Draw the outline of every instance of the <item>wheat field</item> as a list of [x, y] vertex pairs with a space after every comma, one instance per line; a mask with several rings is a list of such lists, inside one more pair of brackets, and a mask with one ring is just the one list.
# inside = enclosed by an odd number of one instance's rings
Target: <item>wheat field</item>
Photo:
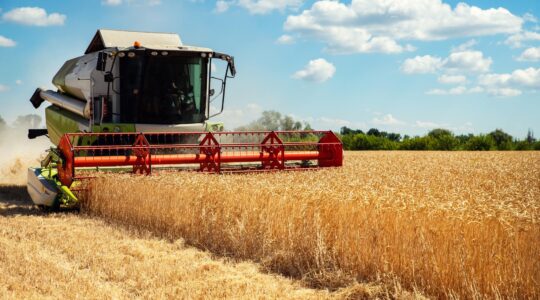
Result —
[[533, 152], [363, 152], [346, 154], [344, 168], [315, 171], [215, 176], [189, 173], [163, 173], [158, 176], [103, 175], [90, 182], [88, 193], [84, 198], [83, 211], [118, 224], [146, 230], [166, 239], [183, 238], [189, 244], [221, 256], [257, 262], [266, 270], [301, 280], [311, 287], [335, 290], [341, 287], [370, 282], [402, 287], [416, 294], [437, 298], [501, 298], [534, 299], [540, 297], [540, 154]]
[[233, 262], [185, 245], [183, 239], [168, 240], [157, 237], [152, 233], [111, 225], [105, 220], [92, 218], [71, 212], [47, 214], [33, 208], [26, 195], [25, 187], [20, 185], [0, 184], [0, 299], [216, 299], [322, 299], [345, 298], [351, 295], [376, 295], [382, 292], [381, 287], [374, 285], [359, 285], [333, 293], [305, 288], [298, 282], [275, 275], [261, 273], [258, 265], [248, 262]]

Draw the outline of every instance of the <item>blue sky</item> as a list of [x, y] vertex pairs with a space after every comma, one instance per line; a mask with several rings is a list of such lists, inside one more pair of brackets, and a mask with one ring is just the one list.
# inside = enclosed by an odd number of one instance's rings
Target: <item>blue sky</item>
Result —
[[365, 129], [373, 127], [409, 134], [422, 134], [435, 127], [446, 127], [457, 133], [485, 133], [499, 127], [518, 137], [524, 137], [529, 128], [540, 134], [540, 1], [490, 1], [390, 0], [314, 1], [292, 0], [102, 0], [69, 1], [53, 0], [0, 0], [0, 115], [10, 123], [18, 115], [36, 112], [28, 101], [36, 87], [51, 87], [50, 81], [65, 60], [81, 55], [98, 28], [175, 32], [180, 34], [185, 44], [209, 47], [235, 56], [238, 72], [237, 78], [229, 83], [225, 113], [219, 117], [229, 129], [256, 119], [262, 110], [273, 109], [309, 122], [317, 129], [337, 129], [342, 126]]

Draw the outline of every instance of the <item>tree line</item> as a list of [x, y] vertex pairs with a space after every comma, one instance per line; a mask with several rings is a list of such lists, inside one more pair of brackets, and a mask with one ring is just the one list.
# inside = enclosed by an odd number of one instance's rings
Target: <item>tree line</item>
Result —
[[[536, 140], [531, 130], [529, 130], [525, 139], [520, 140], [514, 137], [500, 129], [497, 129], [487, 134], [466, 134], [456, 135], [450, 130], [439, 128], [431, 130], [425, 136], [414, 136], [404, 135], [397, 133], [382, 131], [375, 128], [370, 129], [366, 132], [358, 129], [353, 129], [343, 126], [338, 134], [342, 140], [345, 150], [438, 150], [447, 151], [460, 150], [477, 151], [500, 150], [540, 150], [540, 141]], [[312, 128], [309, 123], [296, 120], [291, 117], [280, 113], [276, 111], [263, 111], [261, 117], [254, 121], [244, 126], [234, 129], [239, 131], [270, 130], [311, 130]]]
[[[499, 128], [487, 134], [466, 134], [456, 135], [450, 130], [439, 128], [431, 130], [426, 135], [413, 137], [397, 133], [382, 131], [372, 127], [366, 132], [361, 130], [342, 127], [338, 134], [342, 141], [345, 150], [438, 150], [447, 151], [460, 150], [477, 151], [500, 150], [540, 150], [540, 141], [535, 138], [533, 132], [529, 130], [525, 139], [517, 139]], [[242, 131], [275, 130], [312, 130], [311, 125], [275, 111], [263, 111], [261, 117], [247, 125], [236, 128], [235, 130]], [[18, 117], [12, 124], [12, 128], [19, 129], [38, 128], [42, 120], [40, 116], [33, 114]], [[0, 115], [0, 130], [10, 128]]]
[[540, 150], [540, 142], [535, 139], [532, 131], [528, 131], [526, 138], [521, 140], [514, 137], [500, 129], [497, 129], [487, 134], [467, 134], [455, 135], [452, 131], [440, 128], [431, 130], [425, 136], [417, 136], [411, 137], [407, 135], [402, 135], [398, 133], [390, 133], [373, 128], [364, 133], [362, 130], [341, 127], [340, 134], [345, 150], [431, 150], [452, 151], [457, 150], [478, 151], [501, 150]]

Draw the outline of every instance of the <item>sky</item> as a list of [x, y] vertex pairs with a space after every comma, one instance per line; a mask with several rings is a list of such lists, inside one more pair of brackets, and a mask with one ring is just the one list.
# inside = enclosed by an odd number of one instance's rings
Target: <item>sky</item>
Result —
[[265, 110], [274, 110], [308, 122], [316, 129], [338, 129], [343, 126], [365, 130], [373, 127], [413, 135], [421, 135], [434, 128], [447, 128], [457, 133], [487, 133], [498, 127], [517, 137], [524, 138], [530, 128], [540, 136], [540, 1], [465, 0], [461, 2], [445, 0], [362, 0], [340, 1], [268, 0], [89, 0], [79, 1], [57, 0], [0, 0], [0, 116], [10, 123], [19, 115], [33, 113], [43, 114], [43, 109], [35, 110], [28, 101], [36, 87], [52, 88], [51, 79], [66, 60], [82, 54], [98, 28], [179, 33], [184, 44], [208, 47], [234, 56], [238, 72], [237, 77], [228, 83], [224, 113], [214, 120], [224, 122], [226, 128], [232, 129], [255, 119]]

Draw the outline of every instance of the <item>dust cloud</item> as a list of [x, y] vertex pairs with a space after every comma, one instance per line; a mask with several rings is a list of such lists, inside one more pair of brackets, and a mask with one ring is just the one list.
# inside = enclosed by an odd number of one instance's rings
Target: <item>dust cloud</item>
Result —
[[0, 130], [0, 185], [4, 184], [15, 185], [26, 185], [27, 169], [32, 166], [39, 166], [42, 157], [46, 156], [46, 150], [52, 146], [48, 138], [44, 136], [31, 140], [27, 138], [27, 129], [15, 129], [8, 127]]

